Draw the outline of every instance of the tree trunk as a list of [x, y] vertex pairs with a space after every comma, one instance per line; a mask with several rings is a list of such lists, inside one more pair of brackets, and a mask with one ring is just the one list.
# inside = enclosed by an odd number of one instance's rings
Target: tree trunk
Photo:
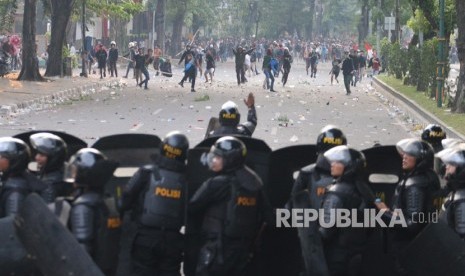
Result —
[[177, 8], [178, 6], [177, 12], [174, 19], [173, 27], [173, 31], [171, 49], [171, 53], [174, 59], [178, 57], [174, 56], [179, 53], [181, 44], [182, 30], [182, 28], [184, 24], [184, 20], [186, 12], [186, 0], [180, 0], [182, 1], [178, 1], [178, 3]]
[[157, 36], [157, 42], [161, 48], [164, 55], [166, 50], [165, 47], [165, 7], [166, 3], [165, 0], [158, 0], [156, 9], [155, 18], [155, 25]]
[[44, 76], [60, 76], [62, 71], [63, 55], [62, 57], [63, 48], [65, 41], [67, 27], [75, 0], [51, 0], [52, 15], [51, 16], [51, 36], [50, 43], [48, 51], [49, 56], [47, 68]]
[[457, 93], [453, 104], [452, 111], [458, 113], [465, 113], [465, 17], [461, 15], [465, 14], [465, 1], [461, 0], [456, 0], [457, 20], [458, 31], [458, 35], [456, 43], [458, 55], [458, 57], [460, 64], [460, 68], [459, 79], [457, 89]]
[[310, 11], [308, 12], [309, 16], [306, 33], [307, 34], [307, 38], [308, 40], [312, 40], [313, 38], [313, 19], [315, 12], [315, 0], [309, 0]]
[[18, 77], [18, 80], [37, 81], [43, 81], [45, 80], [40, 74], [38, 66], [37, 51], [37, 46], [35, 41], [36, 31], [35, 25], [36, 13], [36, 0], [24, 0], [24, 13], [22, 34], [23, 38], [22, 59], [22, 66], [21, 71]]

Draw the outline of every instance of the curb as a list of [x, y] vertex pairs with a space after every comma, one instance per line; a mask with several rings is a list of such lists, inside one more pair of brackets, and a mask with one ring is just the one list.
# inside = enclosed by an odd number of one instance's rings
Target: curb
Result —
[[419, 106], [413, 101], [397, 91], [382, 81], [374, 77], [373, 79], [374, 83], [380, 87], [384, 90], [388, 92], [397, 99], [403, 102], [406, 106], [420, 115], [424, 119], [430, 123], [441, 125], [447, 129], [447, 138], [457, 138], [461, 139], [465, 141], [465, 136], [460, 133], [456, 131], [434, 115]]
[[111, 87], [120, 83], [115, 80], [111, 81], [99, 83], [95, 83], [63, 90], [47, 95], [42, 96], [34, 99], [14, 104], [8, 105], [0, 105], [0, 115], [5, 116], [9, 116], [15, 113], [21, 113], [34, 110], [35, 111], [42, 110], [56, 105], [61, 104], [70, 99], [77, 98], [87, 95], [96, 93], [98, 88], [107, 87]]

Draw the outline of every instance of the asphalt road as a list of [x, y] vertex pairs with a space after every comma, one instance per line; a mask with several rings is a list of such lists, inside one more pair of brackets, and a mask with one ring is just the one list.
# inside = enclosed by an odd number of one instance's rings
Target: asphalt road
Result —
[[294, 61], [287, 85], [283, 87], [279, 76], [275, 84], [276, 93], [262, 89], [264, 74], [250, 76], [246, 84], [238, 86], [235, 78], [234, 63], [230, 61], [226, 63], [218, 63], [213, 83], [206, 83], [204, 78], [197, 78], [196, 93], [190, 93], [190, 84], [186, 82], [183, 89], [177, 84], [182, 76], [182, 68], [173, 66], [174, 77], [170, 78], [161, 76], [153, 77], [149, 83], [149, 91], [137, 88], [133, 79], [121, 79], [122, 88], [107, 88], [89, 96], [71, 100], [54, 108], [0, 119], [0, 136], [9, 136], [31, 130], [53, 130], [64, 131], [82, 138], [91, 145], [100, 137], [112, 134], [127, 133], [144, 133], [155, 134], [162, 137], [171, 130], [178, 130], [188, 135], [192, 147], [203, 139], [210, 117], [217, 116], [222, 104], [228, 100], [232, 100], [238, 104], [242, 117], [242, 121], [246, 119], [247, 109], [242, 100], [252, 91], [255, 96], [258, 119], [258, 125], [253, 137], [265, 140], [272, 150], [290, 145], [314, 143], [321, 128], [331, 123], [339, 127], [345, 132], [350, 146], [360, 149], [371, 147], [376, 142], [383, 144], [394, 144], [401, 139], [420, 135], [421, 125], [413, 118], [370, 85], [369, 79], [363, 79], [361, 83], [354, 87], [350, 96], [345, 95], [342, 75], [339, 76], [339, 84], [330, 85], [330, 63], [320, 63], [317, 78], [311, 78], [306, 74], [303, 61]]

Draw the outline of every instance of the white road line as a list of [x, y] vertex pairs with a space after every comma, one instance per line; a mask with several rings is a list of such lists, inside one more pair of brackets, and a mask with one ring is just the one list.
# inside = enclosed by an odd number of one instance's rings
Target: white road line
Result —
[[141, 128], [144, 124], [142, 123], [138, 123], [134, 125], [130, 130], [131, 131], [136, 131]]
[[152, 113], [152, 115], [156, 115], [162, 111], [162, 109], [158, 109]]

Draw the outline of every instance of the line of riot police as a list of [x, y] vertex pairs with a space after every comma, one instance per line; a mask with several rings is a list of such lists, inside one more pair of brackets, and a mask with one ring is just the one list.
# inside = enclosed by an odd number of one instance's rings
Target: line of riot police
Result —
[[[256, 124], [253, 94], [244, 102], [249, 108], [249, 122], [240, 126], [238, 107], [231, 103], [225, 104], [219, 114], [220, 129], [234, 129], [229, 132], [210, 128], [206, 136], [212, 136], [191, 149], [187, 137], [179, 132], [171, 132], [162, 140], [153, 135], [131, 134], [116, 135], [102, 138], [89, 149], [83, 141], [62, 133], [37, 132], [18, 135], [21, 139], [6, 137], [0, 139], [0, 170], [2, 174], [0, 209], [2, 218], [14, 216], [29, 193], [39, 193], [46, 203], [52, 203], [54, 213], [59, 217], [65, 212], [62, 204], [70, 204], [64, 224], [105, 275], [180, 275], [182, 261], [185, 275], [366, 275], [382, 269], [386, 275], [411, 275], [423, 273], [414, 263], [401, 258], [406, 250], [421, 251], [421, 244], [411, 242], [426, 230], [426, 223], [416, 223], [414, 216], [419, 213], [432, 214], [441, 195], [450, 194], [444, 206], [446, 222], [461, 238], [465, 233], [463, 219], [465, 151], [461, 141], [447, 139], [439, 126], [427, 126], [423, 139], [403, 139], [395, 146], [381, 146], [359, 151], [346, 146], [347, 140], [341, 130], [333, 126], [325, 127], [318, 135], [316, 145], [299, 145], [273, 151], [262, 141], [250, 137]], [[306, 228], [292, 229], [275, 229], [272, 208], [283, 208], [287, 202], [287, 208], [322, 208], [326, 219], [331, 210], [340, 208], [353, 209], [375, 208], [386, 211], [385, 220], [400, 208], [407, 219], [407, 228], [383, 230], [344, 228], [325, 228], [315, 223]], [[426, 142], [430, 137], [440, 141], [446, 148], [435, 155], [445, 164], [445, 171], [438, 165], [447, 181], [447, 186], [441, 190], [438, 176], [433, 170], [434, 148]], [[38, 167], [36, 177], [27, 170], [31, 155], [28, 143], [32, 147]], [[396, 181], [372, 180], [375, 174], [397, 176]], [[117, 174], [117, 169], [139, 168], [136, 173]], [[59, 265], [51, 263], [37, 265], [44, 274], [42, 267]], [[460, 261], [455, 268], [465, 266]], [[300, 172], [295, 180], [292, 174]], [[31, 273], [41, 274], [35, 268]]]

